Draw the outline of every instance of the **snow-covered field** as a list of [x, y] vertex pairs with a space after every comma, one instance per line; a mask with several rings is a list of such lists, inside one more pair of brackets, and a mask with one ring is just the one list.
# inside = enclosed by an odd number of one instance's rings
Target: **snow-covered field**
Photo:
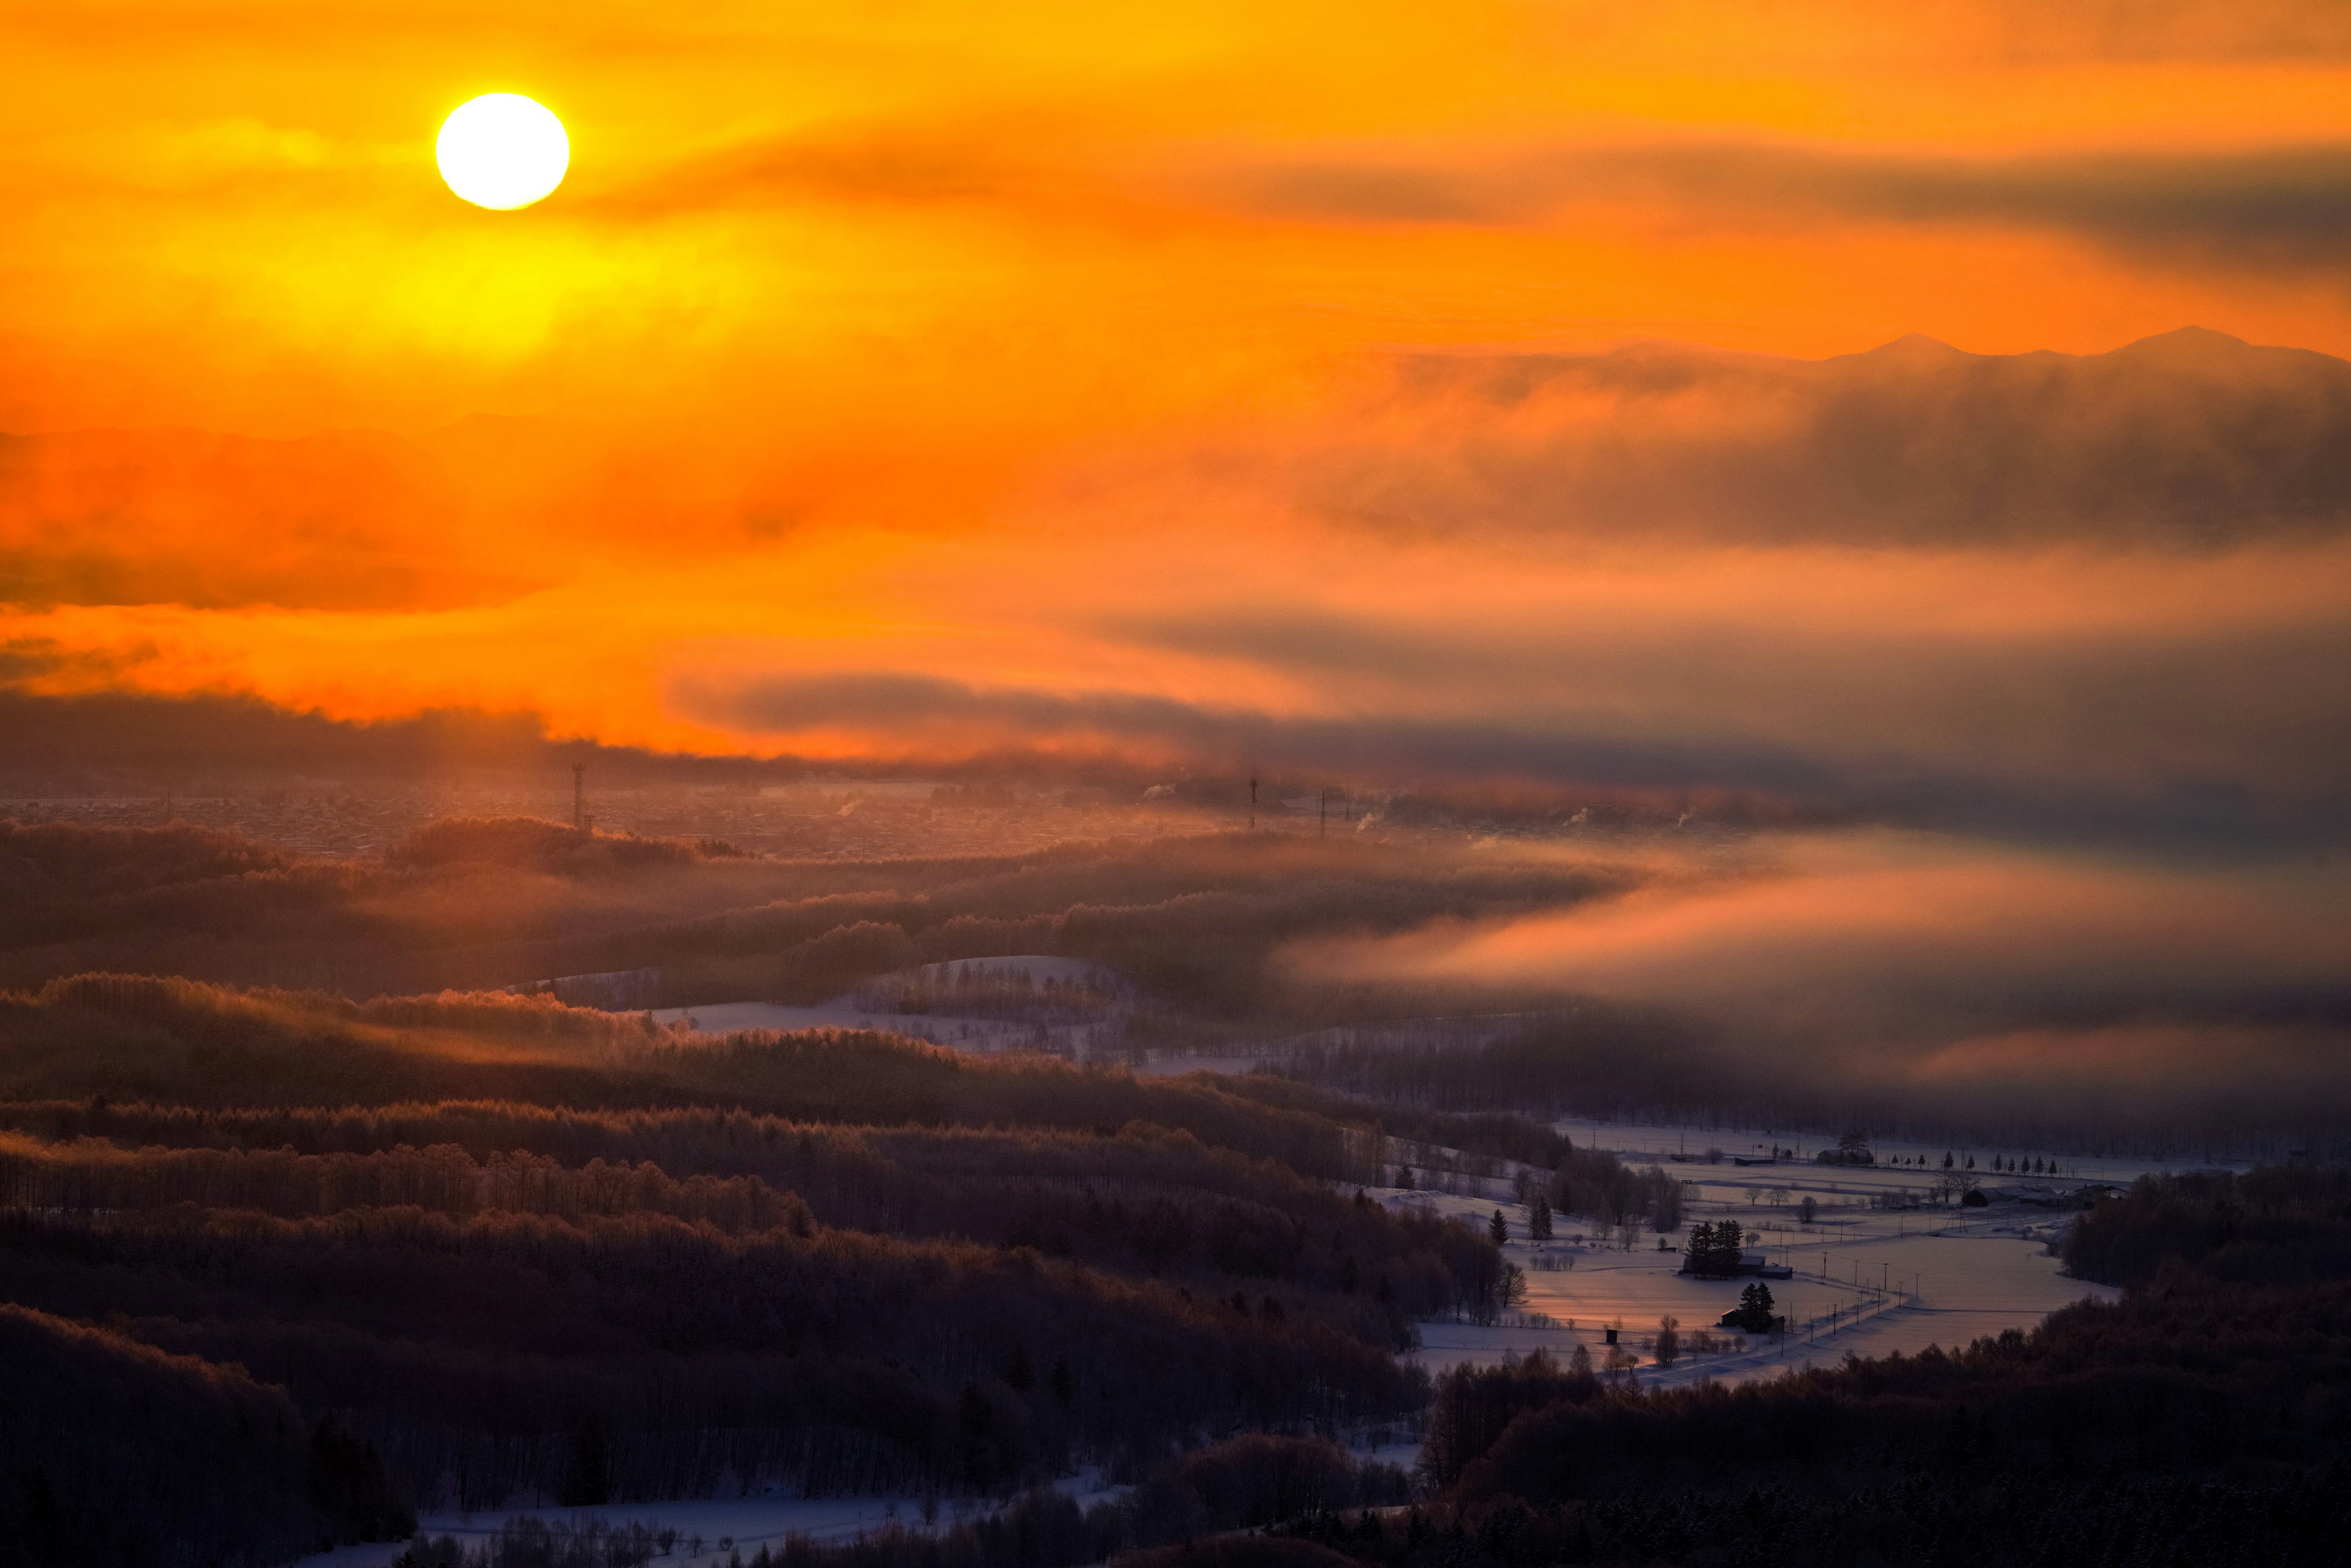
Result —
[[[788, 1536], [799, 1535], [819, 1542], [846, 1542], [894, 1523], [911, 1531], [951, 1529], [959, 1521], [990, 1510], [993, 1503], [942, 1501], [934, 1525], [925, 1526], [920, 1499], [876, 1497], [810, 1499], [764, 1496], [611, 1504], [590, 1507], [498, 1510], [470, 1514], [439, 1513], [420, 1516], [420, 1534], [477, 1541], [497, 1534], [510, 1517], [579, 1523], [594, 1519], [622, 1526], [634, 1521], [677, 1531], [681, 1544], [663, 1562], [665, 1568], [717, 1568], [738, 1548], [747, 1556], [763, 1544], [779, 1548]], [[405, 1550], [405, 1543], [377, 1543], [347, 1547], [301, 1559], [294, 1568], [384, 1568]], [[1125, 1489], [1102, 1487], [1098, 1473], [1090, 1470], [1059, 1484], [1084, 1507], [1120, 1495]], [[703, 1543], [699, 1553], [688, 1549], [695, 1537]]]
[[1761, 1175], [1790, 1166], [1737, 1167], [1729, 1163], [1736, 1157], [1758, 1157], [1774, 1145], [1799, 1150], [1805, 1168], [1851, 1178], [1847, 1186], [1921, 1186], [1939, 1173], [1939, 1163], [1946, 1152], [1975, 1155], [1980, 1163], [1976, 1174], [1988, 1184], [2034, 1179], [1991, 1175], [1985, 1165], [1992, 1155], [2053, 1158], [2064, 1177], [2124, 1183], [2154, 1171], [2217, 1168], [2251, 1169], [2248, 1164], [2209, 1159], [2192, 1151], [2177, 1151], [2168, 1157], [2086, 1155], [2058, 1149], [1977, 1145], [1970, 1148], [1912, 1140], [1875, 1138], [1870, 1143], [1882, 1161], [1916, 1156], [1926, 1158], [1927, 1166], [1821, 1167], [1811, 1164], [1813, 1155], [1834, 1141], [1819, 1134], [1788, 1130], [1704, 1128], [1647, 1124], [1605, 1123], [1571, 1117], [1552, 1124], [1577, 1146], [1605, 1149], [1634, 1164], [1686, 1162], [1701, 1159], [1708, 1147], [1722, 1150], [1724, 1179], [1752, 1170]]
[[[1946, 1145], [1876, 1140], [1878, 1166], [1823, 1166], [1811, 1160], [1825, 1140], [1789, 1132], [1563, 1121], [1556, 1125], [1579, 1146], [1606, 1149], [1633, 1164], [1656, 1163], [1687, 1186], [1686, 1224], [1735, 1218], [1771, 1263], [1790, 1266], [1793, 1278], [1765, 1281], [1792, 1331], [1777, 1343], [1750, 1336], [1744, 1354], [1692, 1356], [1669, 1371], [1656, 1368], [1650, 1347], [1662, 1315], [1677, 1316], [1684, 1341], [1737, 1305], [1745, 1281], [1700, 1281], [1679, 1276], [1680, 1249], [1658, 1253], [1655, 1235], [1640, 1234], [1630, 1250], [1587, 1221], [1561, 1216], [1547, 1247], [1526, 1241], [1527, 1216], [1504, 1181], [1466, 1182], [1467, 1193], [1374, 1189], [1392, 1207], [1411, 1205], [1483, 1225], [1499, 1207], [1513, 1232], [1508, 1253], [1527, 1272], [1528, 1300], [1514, 1326], [1425, 1323], [1419, 1360], [1433, 1372], [1544, 1348], [1564, 1360], [1580, 1342], [1601, 1362], [1607, 1325], [1621, 1325], [1620, 1347], [1638, 1355], [1644, 1385], [1671, 1385], [1707, 1376], [1731, 1383], [1795, 1366], [1958, 1345], [2010, 1329], [2029, 1330], [2051, 1311], [2085, 1297], [2112, 1298], [2111, 1288], [2066, 1277], [2048, 1247], [2071, 1221], [2071, 1211], [2006, 1202], [1974, 1209], [1932, 1204]], [[2075, 1155], [2063, 1150], [1949, 1150], [1979, 1160], [1975, 1175], [1988, 1189], [2035, 1184], [2063, 1189], [2090, 1181], [2125, 1184], [2154, 1169], [2204, 1167], [2208, 1162]], [[2038, 1158], [2060, 1174], [2008, 1176], [1989, 1169], [1992, 1156]], [[1873, 1197], [1905, 1188], [1928, 1200], [1922, 1208], [1874, 1207]], [[1774, 1146], [1802, 1150], [1802, 1159], [1741, 1167], [1734, 1157], [1765, 1157]], [[1819, 1207], [1813, 1224], [1799, 1222], [1795, 1207], [1810, 1195]], [[1559, 1326], [1526, 1326], [1541, 1314]]]

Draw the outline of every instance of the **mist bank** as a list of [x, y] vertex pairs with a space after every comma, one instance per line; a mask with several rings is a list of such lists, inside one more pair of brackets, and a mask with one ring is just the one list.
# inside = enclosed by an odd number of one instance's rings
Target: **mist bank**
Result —
[[[1098, 1020], [1091, 1048], [1122, 1060], [1155, 1052], [1256, 1053], [1328, 1086], [1405, 1106], [1538, 1113], [1719, 1115], [1841, 1132], [1849, 1122], [1985, 1142], [2192, 1146], [2200, 1135], [2327, 1135], [2351, 1099], [2351, 942], [2331, 856], [2093, 853], [1962, 837], [1862, 830], [1788, 833], [1587, 814], [1526, 837], [1424, 826], [1410, 835], [1252, 833], [1061, 844], [1010, 853], [826, 861], [748, 857], [698, 841], [637, 839], [517, 820], [441, 823], [382, 858], [322, 862], [196, 830], [0, 829], [23, 893], [0, 924], [0, 979], [32, 991], [98, 970], [323, 993], [297, 1030], [462, 1027], [509, 1046], [430, 1080], [388, 1057], [368, 1098], [549, 1092], [580, 1064], [532, 1055], [592, 1014], [475, 995], [434, 1009], [400, 998], [525, 984], [552, 976], [648, 971], [661, 1006], [826, 999], [914, 966], [1025, 952], [1080, 958], [1119, 971], [1132, 993]], [[358, 1082], [332, 1054], [285, 1058], [287, 1082]], [[25, 1027], [54, 1032], [54, 1013], [36, 1009]]]
[[2043, 854], [1941, 837], [1864, 833], [1751, 841], [1735, 860], [1658, 856], [1640, 884], [1560, 910], [1475, 922], [1442, 921], [1397, 936], [1301, 939], [1284, 954], [1303, 983], [1448, 987], [1488, 1006], [1545, 1004], [1549, 1016], [1457, 1056], [1341, 1034], [1299, 1058], [1290, 1071], [1361, 1092], [1406, 1094], [1448, 1107], [1549, 1108], [1606, 1115], [1736, 1114], [1752, 1123], [2093, 1145], [2109, 1137], [2185, 1145], [2218, 1132], [2339, 1136], [2351, 1082], [2351, 933], [2332, 865], [2301, 860], [2251, 866]]

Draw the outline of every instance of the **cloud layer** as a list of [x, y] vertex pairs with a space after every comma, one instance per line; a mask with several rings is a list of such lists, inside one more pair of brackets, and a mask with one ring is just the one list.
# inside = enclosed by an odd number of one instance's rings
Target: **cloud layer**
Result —
[[2351, 1088], [2351, 925], [2331, 874], [2308, 869], [2258, 872], [2016, 852], [1943, 836], [1865, 834], [1749, 844], [1736, 866], [1684, 858], [1659, 867], [1637, 891], [1549, 915], [1430, 928], [1396, 937], [1321, 941], [1292, 951], [1295, 974], [1319, 983], [1464, 987], [1473, 995], [1577, 994], [1703, 1018], [1725, 1044], [1729, 1092], [1776, 1080], [1789, 1092], [1903, 1095], [1913, 1106], [2004, 1102], [2011, 1115], [2085, 1113], [2114, 1124], [2154, 1109], [2184, 1121], [2246, 1115], [2288, 1125]]

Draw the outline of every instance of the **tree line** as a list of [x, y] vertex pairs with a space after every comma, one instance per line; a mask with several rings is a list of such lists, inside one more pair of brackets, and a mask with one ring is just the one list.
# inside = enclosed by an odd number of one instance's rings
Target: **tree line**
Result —
[[10, 1215], [0, 1225], [0, 1261], [20, 1302], [80, 1321], [117, 1321], [142, 1343], [225, 1364], [286, 1389], [305, 1411], [350, 1410], [402, 1475], [425, 1493], [452, 1490], [475, 1507], [523, 1487], [561, 1495], [592, 1429], [609, 1496], [705, 1495], [730, 1467], [738, 1479], [991, 1489], [1054, 1474], [1081, 1457], [1132, 1468], [1217, 1429], [1325, 1427], [1400, 1416], [1422, 1396], [1379, 1338], [1354, 1333], [1290, 1291], [1224, 1298], [1040, 1259], [1031, 1252], [828, 1231], [732, 1237], [652, 1214], [579, 1221], [502, 1212], [462, 1221], [414, 1208], [360, 1209], [299, 1220], [183, 1208], [126, 1216]]
[[[1206, 1147], [1187, 1134], [1133, 1124], [1112, 1137], [1056, 1132], [843, 1128], [701, 1111], [599, 1115], [470, 1103], [395, 1108], [392, 1113], [290, 1111], [236, 1116], [172, 1108], [0, 1103], [0, 1124], [34, 1124], [57, 1142], [0, 1132], [0, 1207], [81, 1214], [157, 1210], [181, 1205], [298, 1218], [369, 1207], [413, 1207], [461, 1219], [501, 1210], [559, 1217], [664, 1215], [735, 1234], [826, 1227], [1026, 1248], [1111, 1270], [1185, 1280], [1222, 1294], [1221, 1278], [1280, 1282], [1311, 1292], [1326, 1310], [1393, 1343], [1407, 1334], [1410, 1319], [1474, 1307], [1491, 1272], [1480, 1240], [1465, 1228], [1347, 1198], [1280, 1166]], [[216, 1146], [214, 1139], [266, 1129], [279, 1147]], [[197, 1147], [162, 1147], [165, 1138], [203, 1140]], [[573, 1166], [583, 1144], [600, 1151]], [[344, 1147], [307, 1154], [329, 1140]]]
[[402, 1540], [415, 1529], [413, 1513], [398, 1499], [371, 1445], [332, 1417], [307, 1418], [283, 1390], [258, 1383], [237, 1367], [163, 1352], [122, 1334], [10, 1303], [0, 1303], [0, 1383], [6, 1406], [0, 1417], [0, 1564], [7, 1568], [57, 1568], [84, 1563], [154, 1563], [159, 1568], [260, 1568], [350, 1540]]
[[[1204, 1142], [1328, 1179], [1370, 1182], [1381, 1174], [1385, 1123], [1416, 1138], [1549, 1164], [1564, 1144], [1540, 1125], [1508, 1116], [1461, 1117], [1387, 1108], [1258, 1077], [1138, 1080], [1123, 1071], [1081, 1068], [1044, 1057], [977, 1057], [889, 1034], [856, 1030], [758, 1031], [713, 1039], [643, 1030], [633, 1020], [538, 998], [423, 998], [360, 1004], [307, 994], [238, 991], [173, 977], [88, 974], [51, 982], [36, 995], [0, 993], [0, 1094], [8, 1098], [137, 1101], [190, 1106], [387, 1106], [413, 1101], [486, 1100], [601, 1109], [716, 1107], [808, 1122], [1115, 1128], [1136, 1121], [1188, 1131]], [[527, 1034], [480, 1027], [485, 1017], [530, 1021]]]

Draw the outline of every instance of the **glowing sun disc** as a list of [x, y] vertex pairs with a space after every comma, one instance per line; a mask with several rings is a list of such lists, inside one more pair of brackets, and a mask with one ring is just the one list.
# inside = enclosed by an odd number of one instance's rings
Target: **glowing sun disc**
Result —
[[561, 183], [569, 165], [569, 143], [561, 123], [550, 110], [526, 96], [502, 92], [478, 96], [457, 108], [444, 120], [436, 142], [436, 161], [444, 181], [462, 199], [486, 208], [507, 210], [526, 206], [545, 197]]

